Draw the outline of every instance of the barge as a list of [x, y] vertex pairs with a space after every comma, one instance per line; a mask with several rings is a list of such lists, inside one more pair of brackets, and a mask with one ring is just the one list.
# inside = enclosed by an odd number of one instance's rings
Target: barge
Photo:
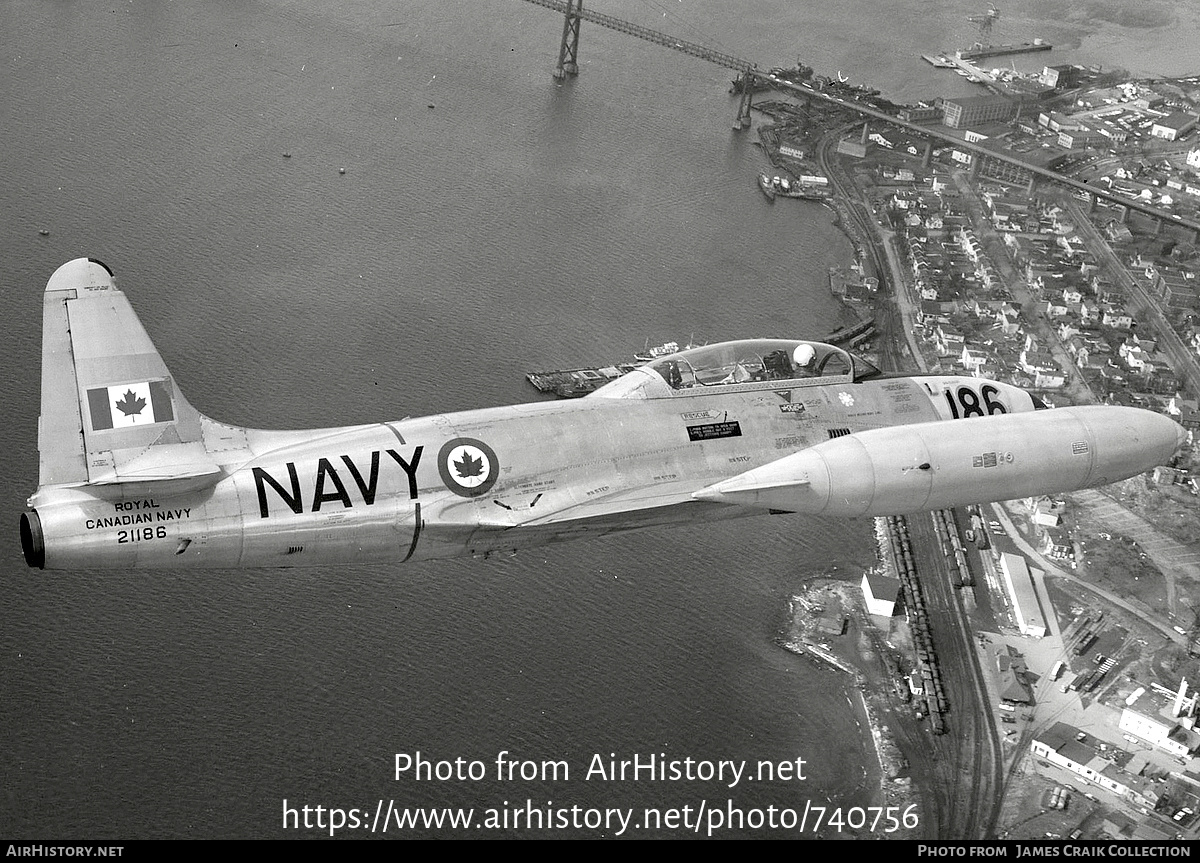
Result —
[[637, 364], [626, 363], [614, 366], [526, 373], [527, 380], [540, 392], [551, 393], [561, 398], [576, 398], [586, 395], [607, 383], [636, 368]]

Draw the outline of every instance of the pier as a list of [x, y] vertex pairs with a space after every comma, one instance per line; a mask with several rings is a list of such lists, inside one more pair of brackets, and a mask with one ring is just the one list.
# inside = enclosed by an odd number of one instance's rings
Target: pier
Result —
[[1053, 50], [1053, 45], [1036, 38], [1033, 42], [1014, 44], [990, 45], [984, 45], [977, 43], [969, 49], [962, 49], [956, 52], [957, 57], [964, 60], [984, 59], [997, 56], [1004, 56]]

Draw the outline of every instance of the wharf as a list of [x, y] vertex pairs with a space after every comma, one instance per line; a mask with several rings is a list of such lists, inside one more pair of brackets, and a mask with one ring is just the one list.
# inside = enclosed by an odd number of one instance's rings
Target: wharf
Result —
[[827, 337], [827, 341], [832, 344], [848, 348], [855, 347], [876, 335], [876, 326], [873, 318], [869, 318], [853, 325], [841, 327]]
[[996, 78], [976, 65], [970, 60], [957, 55], [953, 58], [950, 58], [953, 65], [959, 73], [973, 83], [981, 83], [987, 85], [994, 85], [996, 82]]
[[921, 58], [930, 64], [938, 68], [954, 68], [954, 62], [943, 53], [942, 54], [934, 55], [922, 54]]
[[970, 48], [957, 50], [956, 55], [960, 60], [973, 60], [993, 57], [1045, 51], [1051, 50], [1054, 46], [1039, 39], [1033, 40], [1035, 41], [1016, 44], [984, 45], [977, 43]]

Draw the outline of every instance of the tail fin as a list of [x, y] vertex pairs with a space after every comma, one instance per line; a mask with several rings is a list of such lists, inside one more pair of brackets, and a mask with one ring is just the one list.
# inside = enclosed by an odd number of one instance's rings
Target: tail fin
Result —
[[203, 443], [203, 418], [185, 399], [108, 267], [95, 259], [79, 258], [60, 266], [50, 278], [44, 297], [41, 416], [39, 426], [40, 486], [127, 483], [216, 477], [219, 470]]

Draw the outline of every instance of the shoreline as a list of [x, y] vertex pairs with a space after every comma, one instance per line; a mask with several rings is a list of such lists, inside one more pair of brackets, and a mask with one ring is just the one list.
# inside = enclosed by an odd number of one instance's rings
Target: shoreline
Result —
[[[872, 791], [882, 806], [906, 809], [916, 805], [919, 820], [924, 820], [926, 805], [909, 772], [909, 763], [903, 754], [883, 713], [894, 708], [890, 702], [896, 691], [883, 658], [873, 649], [858, 651], [857, 644], [870, 636], [865, 627], [875, 625], [870, 619], [853, 613], [864, 607], [861, 593], [850, 583], [821, 575], [809, 579], [805, 586], [789, 598], [788, 632], [778, 641], [781, 647], [796, 655], [811, 657], [814, 662], [843, 676], [840, 684], [853, 706], [852, 692], [857, 694], [857, 708], [866, 721], [866, 729], [873, 743], [877, 773], [876, 790]], [[845, 617], [843, 634], [821, 638], [821, 623], [841, 616]], [[851, 637], [855, 642], [839, 657], [833, 639], [840, 639], [838, 645], [848, 645]], [[887, 838], [913, 838], [908, 831], [898, 831]]]

